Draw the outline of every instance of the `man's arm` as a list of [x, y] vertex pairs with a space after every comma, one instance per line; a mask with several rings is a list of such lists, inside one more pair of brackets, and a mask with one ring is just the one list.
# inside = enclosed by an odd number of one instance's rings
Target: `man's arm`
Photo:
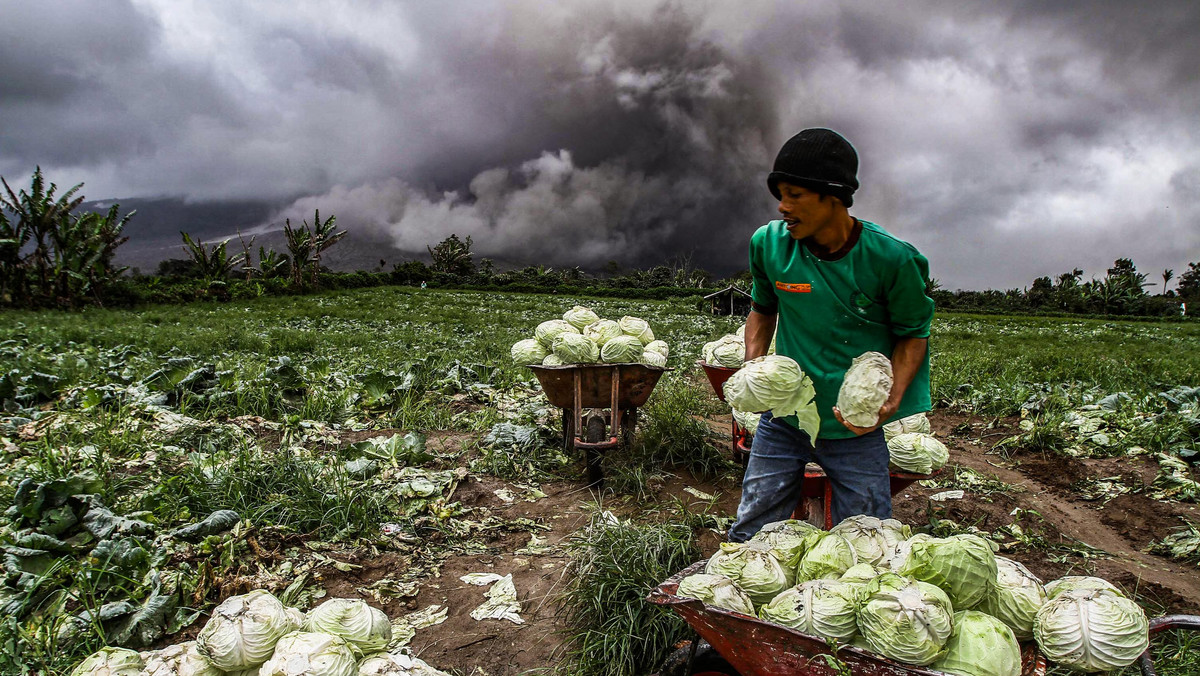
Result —
[[771, 340], [774, 335], [777, 321], [777, 314], [764, 314], [753, 308], [748, 316], [744, 333], [745, 351], [745, 361], [767, 354]]
[[[899, 338], [893, 350], [891, 360], [893, 372], [893, 385], [888, 398], [880, 410], [877, 424], [870, 427], [856, 427], [846, 422], [838, 409], [834, 408], [835, 418], [845, 426], [859, 436], [875, 430], [884, 423], [897, 411], [908, 387], [923, 363], [928, 345], [928, 338]], [[749, 334], [749, 321], [746, 328]]]

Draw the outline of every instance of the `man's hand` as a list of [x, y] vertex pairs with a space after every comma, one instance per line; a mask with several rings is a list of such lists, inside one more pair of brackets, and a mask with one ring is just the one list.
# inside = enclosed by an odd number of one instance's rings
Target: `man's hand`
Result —
[[877, 429], [883, 424], [895, 413], [898, 408], [899, 402], [894, 402], [889, 399], [881, 408], [878, 415], [877, 422], [874, 426], [866, 427], [859, 427], [851, 424], [844, 419], [839, 409], [835, 406], [833, 409], [835, 417], [838, 421], [857, 436], [861, 436]]

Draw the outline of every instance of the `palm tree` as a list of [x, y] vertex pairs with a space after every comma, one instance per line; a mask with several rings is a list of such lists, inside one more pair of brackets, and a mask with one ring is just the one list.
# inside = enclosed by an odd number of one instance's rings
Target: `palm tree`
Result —
[[[330, 216], [326, 221], [322, 222], [317, 209], [314, 215], [314, 223], [312, 227], [312, 257], [313, 267], [311, 277], [314, 287], [318, 286], [318, 276], [320, 267], [322, 252], [334, 245], [348, 233], [344, 230], [335, 232], [336, 216]], [[307, 221], [304, 226], [307, 227]]]
[[292, 264], [291, 269], [293, 284], [297, 287], [303, 286], [303, 269], [310, 259], [313, 248], [313, 236], [306, 222], [301, 227], [293, 229], [290, 224], [290, 219], [285, 219], [285, 234], [287, 246]]
[[1166, 288], [1167, 284], [1174, 276], [1173, 269], [1164, 269], [1162, 273], [1163, 283], [1163, 294], [1166, 295]]

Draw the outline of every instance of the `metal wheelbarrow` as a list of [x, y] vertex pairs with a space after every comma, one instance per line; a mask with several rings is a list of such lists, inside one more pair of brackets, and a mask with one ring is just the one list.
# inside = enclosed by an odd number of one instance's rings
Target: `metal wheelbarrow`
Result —
[[[945, 676], [944, 672], [900, 663], [853, 646], [840, 646], [835, 654], [825, 640], [747, 615], [704, 604], [699, 600], [676, 596], [679, 581], [692, 574], [703, 572], [707, 561], [699, 561], [679, 572], [651, 591], [647, 601], [674, 610], [699, 636], [667, 659], [660, 676], [690, 676], [701, 671], [714, 676], [781, 676], [788, 674], [807, 676], [844, 676], [847, 672], [855, 676]], [[1150, 636], [1169, 629], [1200, 630], [1200, 617], [1188, 615], [1172, 615], [1151, 619], [1149, 629]], [[1036, 643], [1022, 644], [1022, 676], [1045, 676], [1049, 661], [1037, 650]], [[1157, 676], [1149, 647], [1140, 657], [1138, 663], [1144, 676]], [[703, 638], [717, 655], [696, 662], [699, 638]]]
[[[801, 499], [793, 513], [792, 518], [807, 521], [826, 530], [832, 528], [832, 487], [825, 474], [819, 467], [811, 466], [805, 469]], [[724, 402], [723, 384], [739, 369], [710, 365], [703, 361], [698, 361], [718, 397]], [[734, 419], [732, 432], [734, 447], [734, 459], [744, 464], [748, 462], [752, 438], [748, 431]], [[932, 478], [941, 473], [940, 469], [934, 473], [926, 475], [894, 471], [890, 473], [891, 495], [896, 495], [915, 482]]]
[[[631, 440], [636, 425], [638, 409], [644, 405], [663, 373], [674, 369], [635, 363], [616, 364], [579, 364], [559, 366], [530, 365], [551, 405], [563, 409], [563, 428], [564, 450], [579, 449], [585, 453], [589, 484], [601, 484], [603, 480], [601, 461], [603, 452]], [[584, 409], [608, 409], [608, 416], [594, 412], [584, 419]]]

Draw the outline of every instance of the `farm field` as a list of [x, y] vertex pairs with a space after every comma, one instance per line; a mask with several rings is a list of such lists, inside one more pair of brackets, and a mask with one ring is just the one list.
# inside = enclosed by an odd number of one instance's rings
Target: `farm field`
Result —
[[[302, 610], [333, 597], [363, 598], [385, 611], [414, 653], [442, 671], [497, 676], [558, 667], [577, 673], [642, 673], [686, 634], [681, 623], [658, 616], [659, 634], [629, 638], [621, 619], [654, 615], [636, 601], [664, 574], [648, 565], [640, 587], [605, 588], [596, 548], [644, 548], [647, 536], [668, 542], [677, 568], [714, 552], [738, 503], [740, 468], [732, 460], [729, 414], [695, 364], [704, 343], [734, 331], [740, 321], [699, 312], [695, 300], [641, 301], [386, 287], [293, 298], [141, 309], [0, 313], [0, 497], [6, 573], [0, 591], [0, 673], [62, 673], [105, 642], [150, 649], [192, 638], [221, 599], [262, 587]], [[952, 452], [950, 463], [939, 477], [913, 486], [895, 498], [895, 518], [934, 535], [980, 532], [1047, 581], [1067, 574], [1096, 574], [1116, 583], [1151, 615], [1200, 612], [1200, 471], [1200, 324], [944, 314], [935, 319], [932, 347], [933, 427]], [[633, 445], [605, 458], [606, 490], [588, 489], [581, 456], [562, 451], [559, 411], [550, 407], [530, 371], [509, 359], [509, 346], [578, 303], [607, 318], [641, 316], [670, 347], [669, 368], [641, 414]], [[470, 573], [512, 574], [521, 620], [471, 618], [488, 590], [459, 580]], [[1159, 673], [1196, 673], [1196, 651], [1187, 637], [1168, 635], [1154, 644], [1178, 665]], [[220, 524], [204, 520], [223, 509], [237, 513]], [[629, 532], [603, 535], [613, 522]]]

